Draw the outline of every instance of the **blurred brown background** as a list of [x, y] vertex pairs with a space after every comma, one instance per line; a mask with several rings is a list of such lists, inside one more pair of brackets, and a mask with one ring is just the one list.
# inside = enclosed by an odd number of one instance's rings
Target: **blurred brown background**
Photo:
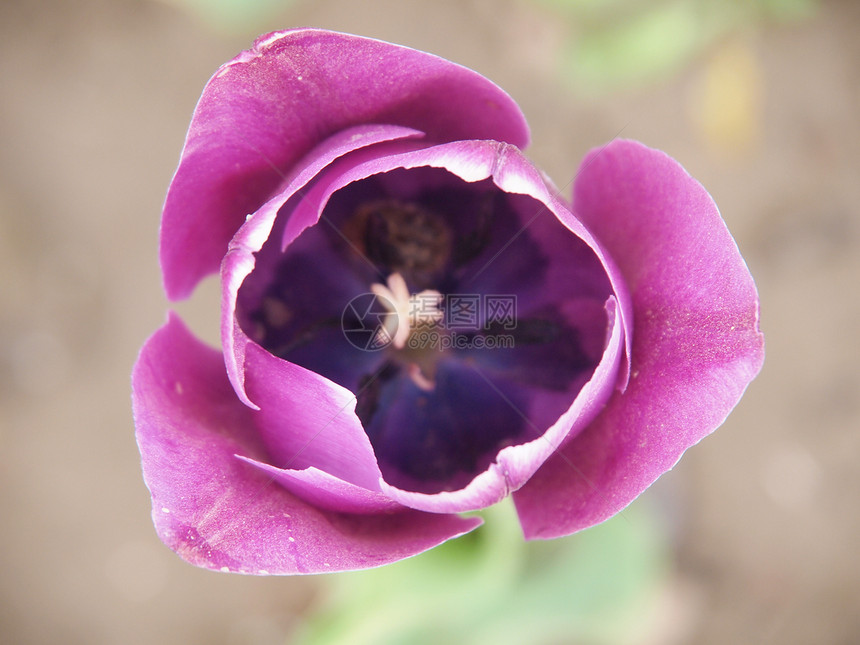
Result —
[[[307, 25], [353, 32], [425, 49], [473, 68], [495, 80], [520, 102], [533, 129], [531, 157], [563, 187], [586, 152], [620, 133], [671, 153], [711, 191], [737, 240], [760, 289], [767, 353], [765, 369], [723, 428], [694, 449], [649, 494], [669, 501], [675, 563], [672, 642], [688, 644], [762, 643], [847, 645], [860, 642], [860, 468], [860, 370], [858, 366], [860, 244], [860, 3], [824, 2], [790, 21], [766, 16], [716, 35], [664, 72], [607, 88], [584, 87], [556, 68], [561, 51], [582, 34], [553, 5], [511, 0], [395, 0], [295, 2], [245, 24], [216, 28], [182, 7], [143, 0], [53, 2], [6, 0], [0, 4], [0, 534], [0, 643], [175, 644], [285, 643], [317, 599], [325, 579], [231, 577], [194, 569], [161, 545], [149, 522], [149, 497], [141, 478], [130, 410], [129, 373], [141, 343], [166, 317], [156, 252], [160, 209], [196, 99], [209, 76], [262, 31]], [[216, 287], [212, 281], [179, 309], [208, 340], [216, 340]]]

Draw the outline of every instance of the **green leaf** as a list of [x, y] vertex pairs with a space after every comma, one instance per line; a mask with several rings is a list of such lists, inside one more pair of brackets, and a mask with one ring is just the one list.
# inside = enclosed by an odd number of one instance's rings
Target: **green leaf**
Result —
[[286, 10], [295, 0], [165, 0], [183, 10], [196, 16], [204, 21], [210, 28], [223, 33], [235, 33], [256, 32], [265, 29], [265, 25], [270, 19]]
[[577, 535], [553, 541], [525, 543], [511, 504], [507, 502], [483, 512], [487, 523], [472, 533], [408, 560], [376, 570], [326, 576], [330, 588], [327, 601], [312, 618], [297, 642], [301, 645], [329, 645], [345, 642], [355, 645], [434, 645], [439, 643], [513, 645], [579, 642], [608, 645], [625, 641], [648, 621], [648, 610], [668, 573], [668, 556], [657, 527], [647, 514], [631, 506], [623, 515]]

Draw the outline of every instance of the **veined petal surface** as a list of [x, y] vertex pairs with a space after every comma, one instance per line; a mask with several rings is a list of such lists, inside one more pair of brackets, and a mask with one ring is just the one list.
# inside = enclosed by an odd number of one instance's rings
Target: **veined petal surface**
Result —
[[481, 519], [424, 513], [407, 509], [399, 512], [360, 514], [335, 512], [316, 507], [274, 482], [272, 476], [237, 456], [265, 462], [267, 454], [254, 429], [253, 411], [237, 399], [226, 376], [221, 354], [197, 340], [173, 314], [168, 322], [147, 341], [135, 366], [133, 377], [133, 407], [145, 481], [152, 496], [154, 524], [161, 540], [189, 563], [210, 569], [252, 574], [289, 574], [330, 572], [373, 567], [403, 559], [471, 530], [481, 523]]
[[419, 129], [436, 141], [468, 139], [493, 139], [524, 147], [529, 137], [524, 117], [512, 99], [496, 85], [475, 72], [434, 55], [371, 39], [316, 29], [299, 29], [260, 36], [254, 47], [222, 66], [208, 82], [196, 107], [179, 163], [165, 202], [161, 228], [161, 260], [165, 289], [172, 300], [187, 297], [202, 277], [217, 271], [228, 243], [247, 215], [254, 212], [269, 198], [297, 161], [316, 145], [338, 131], [360, 124], [381, 123]]
[[626, 391], [615, 393], [599, 417], [544, 465], [514, 497], [526, 538], [548, 538], [566, 535], [602, 521], [621, 510], [681, 458], [682, 453], [721, 424], [760, 369], [764, 358], [763, 338], [758, 327], [759, 308], [755, 284], [709, 193], [672, 158], [637, 142], [620, 140], [589, 154], [583, 162], [574, 187], [574, 212], [604, 245], [619, 266], [632, 296], [634, 328], [630, 380]]

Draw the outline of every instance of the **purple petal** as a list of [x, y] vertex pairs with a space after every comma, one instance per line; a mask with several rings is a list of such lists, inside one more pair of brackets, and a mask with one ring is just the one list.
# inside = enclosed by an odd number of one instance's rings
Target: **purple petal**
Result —
[[405, 126], [425, 131], [432, 140], [493, 139], [525, 147], [529, 136], [523, 115], [510, 97], [495, 85], [475, 72], [432, 55], [379, 41], [316, 29], [302, 29], [270, 34], [257, 39], [255, 46], [220, 68], [206, 86], [196, 108], [177, 170], [166, 199], [161, 230], [161, 259], [166, 291], [171, 299], [187, 297], [201, 278], [217, 270], [231, 238], [249, 213], [254, 213], [272, 194], [295, 163], [313, 147], [340, 130], [357, 125], [379, 123]]
[[549, 538], [569, 534], [602, 521], [621, 510], [681, 457], [683, 452], [721, 424], [763, 363], [763, 339], [758, 329], [758, 299], [752, 278], [708, 193], [674, 159], [633, 141], [617, 141], [585, 158], [575, 184], [575, 212], [612, 254], [631, 289], [635, 326], [630, 381], [625, 393], [616, 392], [599, 417], [549, 461], [514, 496], [526, 538]]
[[271, 456], [270, 463], [280, 468], [296, 470], [314, 467], [338, 478], [369, 490], [378, 491], [381, 474], [370, 442], [355, 412], [356, 397], [352, 392], [316, 373], [274, 356], [254, 343], [248, 346], [246, 357], [246, 375], [249, 395], [260, 404], [260, 410], [254, 416], [259, 433]]
[[225, 373], [221, 354], [196, 340], [173, 314], [167, 323], [147, 341], [133, 372], [133, 405], [145, 480], [152, 496], [154, 524], [161, 539], [184, 559], [196, 565], [217, 570], [259, 574], [314, 573], [375, 567], [414, 555], [479, 526], [480, 519], [406, 511], [371, 515], [342, 514], [321, 510], [272, 483], [271, 477], [233, 455], [241, 455], [260, 462], [266, 455], [255, 436], [253, 412], [236, 398]]
[[[335, 161], [359, 149], [371, 147], [378, 143], [423, 136], [421, 132], [402, 127], [369, 125], [350, 128], [340, 132], [323, 142], [308, 154], [299, 165], [300, 170], [286, 181], [284, 187], [245, 222], [231, 241], [229, 250], [222, 262], [221, 337], [229, 376], [241, 400], [251, 407], [257, 408], [248, 398], [244, 389], [244, 374], [243, 370], [245, 349], [250, 340], [240, 327], [236, 318], [236, 305], [239, 290], [244, 280], [255, 267], [255, 253], [261, 249], [271, 234], [278, 212], [287, 201], [302, 190], [319, 173]], [[289, 223], [295, 237], [305, 228], [317, 222], [321, 213], [317, 212], [308, 217], [291, 217]]]
[[319, 509], [328, 510], [340, 513], [350, 513], [369, 514], [402, 510], [404, 507], [383, 494], [344, 481], [314, 467], [310, 467], [300, 470], [282, 469], [245, 457], [238, 457], [267, 474], [275, 481], [293, 494]]

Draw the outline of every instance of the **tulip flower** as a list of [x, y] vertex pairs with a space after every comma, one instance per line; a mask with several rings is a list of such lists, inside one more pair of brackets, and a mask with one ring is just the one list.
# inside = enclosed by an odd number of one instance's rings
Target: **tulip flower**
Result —
[[313, 573], [374, 567], [414, 555], [480, 525], [476, 512], [512, 495], [526, 539], [568, 536], [618, 513], [697, 442], [720, 425], [761, 367], [763, 352], [754, 282], [709, 193], [669, 156], [633, 141], [613, 141], [587, 154], [576, 176], [571, 202], [522, 154], [529, 134], [522, 114], [509, 96], [477, 73], [426, 53], [365, 38], [306, 28], [268, 35], [217, 71], [202, 93], [163, 209], [160, 262], [169, 299], [186, 298], [205, 275], [221, 272], [221, 350], [199, 342], [175, 314], [146, 342], [133, 372], [133, 400], [138, 443], [159, 537], [192, 564], [218, 570], [257, 574]]

